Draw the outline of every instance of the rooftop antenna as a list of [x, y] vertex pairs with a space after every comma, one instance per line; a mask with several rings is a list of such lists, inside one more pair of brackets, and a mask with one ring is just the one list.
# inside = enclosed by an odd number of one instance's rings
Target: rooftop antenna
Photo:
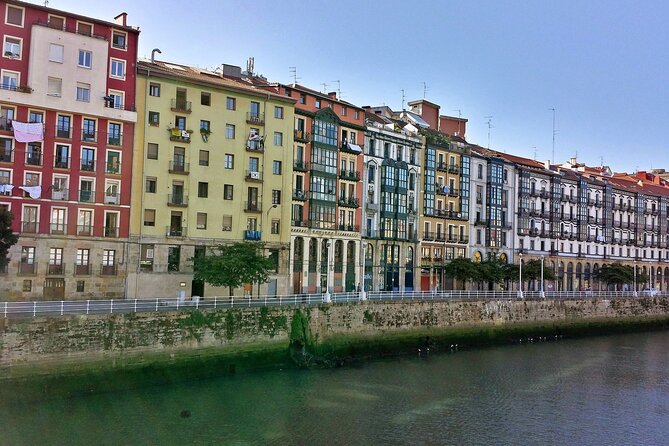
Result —
[[331, 81], [337, 83], [337, 96], [340, 100], [341, 98], [341, 91], [340, 84], [341, 84], [340, 80], [334, 80], [336, 81]]
[[548, 109], [552, 111], [552, 158], [551, 163], [554, 164], [555, 162], [555, 141], [556, 131], [555, 126], [556, 110], [557, 109], [553, 108]]
[[603, 158], [603, 156], [600, 156], [600, 167], [604, 167]]
[[424, 81], [422, 82], [423, 86], [423, 99], [427, 98], [426, 97], [426, 94], [429, 89], [427, 83]]
[[534, 152], [534, 159], [536, 162], [537, 158], [537, 150], [536, 146], [533, 146]]
[[44, 6], [47, 7], [48, 7], [49, 1], [47, 0], [44, 1]]
[[405, 111], [405, 90], [403, 89], [401, 89], [402, 97], [402, 110]]
[[488, 134], [488, 149], [490, 149], [491, 130], [491, 128], [493, 128], [495, 127], [491, 124], [493, 116], [491, 115], [489, 116], [485, 116], [486, 120], [487, 118]]
[[296, 67], [292, 66], [294, 67], [289, 67], [290, 72], [293, 79], [293, 85], [295, 85], [297, 84], [297, 80], [301, 78], [297, 76], [297, 72]]
[[247, 61], [247, 70], [246, 70], [249, 76], [252, 76], [254, 72], [254, 57], [249, 57]]
[[452, 111], [457, 111], [458, 113], [458, 136], [461, 136], [461, 109], [456, 109]]
[[321, 83], [320, 85], [324, 86], [323, 87], [323, 93], [327, 93], [327, 88], [328, 84], [326, 83]]

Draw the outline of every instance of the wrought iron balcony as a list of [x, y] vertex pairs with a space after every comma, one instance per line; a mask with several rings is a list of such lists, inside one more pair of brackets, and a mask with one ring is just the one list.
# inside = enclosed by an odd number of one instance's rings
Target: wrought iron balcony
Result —
[[91, 203], [95, 202], [95, 191], [91, 190], [79, 190], [78, 197], [78, 201], [81, 202]]
[[109, 134], [107, 139], [107, 143], [108, 145], [117, 146], [122, 146], [122, 134]]
[[359, 201], [357, 198], [353, 197], [340, 197], [339, 201], [338, 199], [338, 204], [341, 206], [354, 208], [358, 208], [360, 206]]
[[304, 161], [300, 160], [294, 160], [293, 166], [293, 170], [295, 171], [299, 171], [304, 172], [308, 171], [308, 163]]
[[105, 164], [105, 173], [109, 174], [113, 174], [117, 175], [121, 173], [121, 168], [119, 163], [117, 162], [113, 162], [109, 163], [109, 162]]
[[55, 234], [62, 235], [67, 234], [67, 224], [63, 223], [50, 223], [50, 232], [51, 234]]
[[341, 170], [339, 175], [340, 179], [352, 181], [359, 181], [360, 179], [360, 171]]
[[104, 237], [113, 238], [118, 238], [119, 236], [119, 228], [117, 227], [112, 227], [106, 226], [105, 225], [103, 235], [104, 233]]
[[90, 275], [91, 271], [90, 264], [75, 264], [74, 267], [74, 275], [77, 276], [86, 276]]
[[192, 105], [191, 101], [187, 101], [183, 99], [171, 99], [171, 110], [175, 112], [187, 113], [191, 113], [192, 109]]
[[183, 194], [184, 193], [179, 193], [177, 194], [168, 194], [168, 200], [167, 202], [168, 206], [173, 206], [184, 207], [188, 206], [188, 196]]
[[293, 194], [292, 196], [293, 200], [304, 201], [308, 199], [309, 198], [309, 194], [308, 192], [301, 189], [293, 189]]
[[246, 121], [248, 124], [257, 125], [264, 125], [265, 120], [264, 115], [263, 113], [247, 112], [246, 117]]
[[36, 166], [41, 166], [42, 164], [42, 155], [38, 153], [27, 153], [26, 158], [26, 163], [27, 165]]
[[176, 142], [187, 143], [191, 143], [191, 138], [192, 130], [184, 130], [177, 128], [171, 128], [167, 130], [170, 134], [170, 141]]
[[250, 202], [246, 201], [244, 206], [244, 210], [247, 212], [253, 212], [258, 213], [262, 212], [262, 204], [258, 202]]
[[169, 161], [169, 168], [168, 166], [169, 173], [180, 174], [189, 174], [189, 168], [190, 164], [182, 161], [176, 161], [172, 160], [174, 161]]
[[118, 273], [118, 265], [116, 264], [108, 265], [102, 264], [100, 267], [100, 275], [103, 276], [116, 276]]
[[294, 139], [295, 141], [307, 143], [311, 141], [311, 134], [303, 130], [294, 130]]
[[263, 181], [263, 177], [261, 172], [248, 170], [247, 169], [245, 177], [247, 181], [256, 182], [261, 182]]
[[171, 237], [185, 237], [187, 233], [187, 228], [183, 226], [178, 226], [174, 225], [176, 226], [167, 226], [166, 229], [166, 236]]
[[93, 234], [93, 226], [91, 225], [77, 225], [77, 235], [80, 236], [92, 236]]
[[57, 190], [59, 189], [52, 188], [51, 193], [51, 199], [56, 200], [60, 200], [65, 201], [69, 200], [69, 190], [67, 189], [63, 189]]
[[13, 162], [13, 155], [14, 151], [11, 149], [3, 148], [5, 149], [0, 150], [0, 162]]
[[56, 138], [67, 139], [71, 139], [72, 132], [72, 128], [70, 127], [61, 126], [57, 126], [55, 131], [56, 133], [55, 134]]
[[39, 223], [36, 221], [22, 221], [21, 224], [21, 232], [24, 233], [37, 233], [39, 228]]
[[244, 240], [256, 241], [260, 241], [262, 236], [262, 232], [261, 231], [253, 230], [245, 230], [244, 233]]
[[37, 270], [37, 262], [32, 261], [25, 259], [23, 259], [18, 262], [18, 275], [35, 275]]
[[94, 172], [95, 170], [95, 160], [82, 159], [80, 163], [80, 169], [81, 171]]
[[46, 274], [51, 276], [52, 275], [64, 275], [65, 268], [65, 264], [64, 263], [54, 264], [50, 263], [48, 264], [47, 265], [47, 269]]
[[97, 142], [97, 137], [98, 132], [93, 130], [82, 130], [81, 139], [82, 142], [90, 143], [94, 143]]

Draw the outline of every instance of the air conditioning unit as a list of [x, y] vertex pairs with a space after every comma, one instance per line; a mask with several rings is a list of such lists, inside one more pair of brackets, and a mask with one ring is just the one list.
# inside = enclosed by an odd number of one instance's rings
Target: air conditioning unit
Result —
[[368, 184], [368, 193], [374, 193], [374, 184]]
[[253, 172], [249, 172], [249, 178], [257, 180], [261, 179], [260, 178], [260, 173], [256, 171], [251, 171]]

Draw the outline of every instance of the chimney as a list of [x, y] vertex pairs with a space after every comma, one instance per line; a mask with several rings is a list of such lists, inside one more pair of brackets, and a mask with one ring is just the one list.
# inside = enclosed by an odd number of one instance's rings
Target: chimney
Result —
[[546, 160], [544, 163], [544, 167], [548, 170], [550, 170], [551, 165], [550, 160]]
[[127, 14], [126, 12], [122, 12], [114, 18], [116, 24], [126, 27], [127, 25]]
[[576, 157], [573, 157], [569, 159], [569, 163], [572, 167], [576, 165], [577, 164], [577, 160]]
[[329, 92], [328, 91], [327, 96], [332, 99], [337, 100], [337, 93], [335, 92]]

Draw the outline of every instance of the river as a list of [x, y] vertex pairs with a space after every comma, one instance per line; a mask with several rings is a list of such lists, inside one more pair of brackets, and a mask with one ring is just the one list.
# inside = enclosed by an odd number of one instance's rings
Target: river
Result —
[[433, 353], [426, 357], [406, 357], [378, 360], [340, 369], [271, 371], [77, 398], [7, 406], [0, 401], [0, 445], [60, 444], [65, 445], [392, 445], [476, 444], [515, 445], [665, 445], [669, 443], [669, 331], [571, 340], [529, 343], [475, 350]]

